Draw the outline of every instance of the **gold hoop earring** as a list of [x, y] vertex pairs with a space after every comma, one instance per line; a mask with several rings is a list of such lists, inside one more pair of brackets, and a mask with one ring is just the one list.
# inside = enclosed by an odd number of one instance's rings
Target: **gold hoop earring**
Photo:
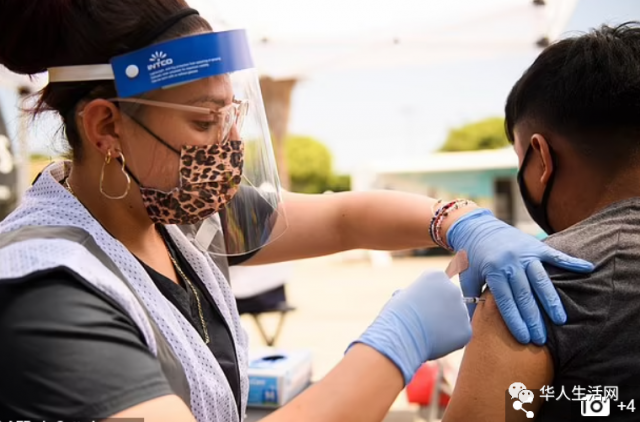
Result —
[[119, 200], [124, 198], [128, 195], [131, 185], [131, 180], [128, 174], [125, 169], [125, 158], [121, 151], [120, 154], [122, 158], [122, 162], [121, 171], [125, 177], [127, 181], [127, 186], [125, 191], [122, 195], [118, 196], [112, 196], [106, 193], [105, 193], [103, 185], [104, 181], [104, 177], [105, 169], [106, 165], [110, 164], [111, 160], [111, 151], [109, 150], [106, 157], [103, 163], [100, 178], [100, 183], [99, 188], [102, 195], [109, 199], [115, 200]]

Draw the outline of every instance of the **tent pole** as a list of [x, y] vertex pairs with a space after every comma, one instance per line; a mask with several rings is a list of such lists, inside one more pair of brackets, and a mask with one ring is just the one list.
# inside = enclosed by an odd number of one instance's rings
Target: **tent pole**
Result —
[[298, 79], [274, 79], [266, 76], [260, 78], [260, 84], [270, 131], [273, 138], [274, 151], [276, 159], [281, 184], [284, 189], [288, 190], [290, 186], [290, 180], [286, 155], [285, 141], [288, 133], [288, 126], [290, 113], [292, 93]]

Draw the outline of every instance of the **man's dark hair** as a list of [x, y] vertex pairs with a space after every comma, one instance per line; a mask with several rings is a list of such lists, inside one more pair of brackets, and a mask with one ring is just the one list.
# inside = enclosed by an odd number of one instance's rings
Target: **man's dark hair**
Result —
[[553, 134], [563, 136], [571, 142], [578, 152], [588, 158], [597, 159], [598, 164], [606, 167], [618, 165], [637, 158], [636, 154], [640, 146], [640, 22], [629, 22], [616, 26], [603, 26], [580, 36], [564, 39], [546, 48], [512, 88], [505, 106], [505, 127], [509, 141], [514, 142], [514, 128], [516, 124], [528, 124], [553, 142]]

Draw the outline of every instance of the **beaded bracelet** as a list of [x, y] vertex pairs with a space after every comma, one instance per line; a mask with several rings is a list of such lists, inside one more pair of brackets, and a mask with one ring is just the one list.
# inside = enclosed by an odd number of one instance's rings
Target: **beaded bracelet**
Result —
[[[442, 225], [444, 221], [449, 215], [452, 212], [458, 209], [471, 205], [475, 205], [474, 202], [464, 199], [457, 199], [442, 206], [433, 213], [433, 217], [430, 224], [429, 231], [431, 237], [435, 244], [449, 251], [454, 251], [444, 240], [442, 233]], [[441, 199], [434, 204], [434, 207], [442, 202]]]
[[436, 235], [434, 231], [435, 227], [435, 223], [437, 218], [444, 207], [441, 207], [436, 210], [435, 207], [442, 203], [443, 202], [440, 198], [434, 205], [432, 205], [431, 209], [433, 217], [432, 218], [429, 227], [429, 233], [432, 240], [437, 244], [436, 239]]
[[452, 202], [442, 209], [438, 217], [434, 223], [434, 233], [436, 236], [436, 243], [445, 249], [452, 250], [452, 249], [444, 240], [442, 233], [442, 225], [449, 213], [467, 205], [467, 202], [456, 201]]
[[459, 208], [462, 200], [455, 200], [448, 203], [443, 206], [437, 211], [434, 219], [432, 223], [432, 227], [433, 239], [436, 244], [444, 249], [451, 250], [451, 249], [444, 241], [442, 234], [442, 224], [446, 218], [449, 214], [449, 212]]

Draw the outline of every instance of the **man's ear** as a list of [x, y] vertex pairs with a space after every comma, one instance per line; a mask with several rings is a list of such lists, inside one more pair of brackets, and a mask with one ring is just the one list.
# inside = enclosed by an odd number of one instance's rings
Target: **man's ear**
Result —
[[542, 168], [540, 179], [541, 183], [546, 186], [555, 170], [554, 167], [554, 163], [551, 154], [550, 146], [544, 136], [540, 134], [534, 134], [531, 138], [531, 146], [534, 150], [539, 156]]
[[122, 115], [119, 109], [113, 103], [103, 99], [96, 99], [86, 104], [79, 117], [79, 123], [87, 139], [102, 155], [106, 155], [108, 151], [112, 152], [121, 150], [120, 142], [122, 131]]

